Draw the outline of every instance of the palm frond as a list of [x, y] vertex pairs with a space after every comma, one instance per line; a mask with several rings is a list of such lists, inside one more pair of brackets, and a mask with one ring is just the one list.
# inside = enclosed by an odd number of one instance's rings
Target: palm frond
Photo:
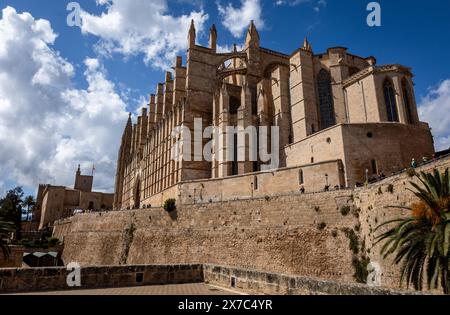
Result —
[[[380, 252], [384, 258], [394, 254], [393, 262], [400, 265], [400, 284], [406, 283], [407, 287], [412, 285], [417, 290], [422, 290], [425, 282], [425, 277], [429, 289], [437, 289], [439, 282], [445, 294], [450, 294], [450, 273], [449, 269], [450, 253], [450, 212], [446, 204], [450, 193], [450, 173], [448, 167], [443, 173], [435, 169], [430, 173], [422, 172], [416, 175], [420, 183], [411, 182], [412, 189], [408, 189], [428, 208], [432, 211], [432, 215], [428, 215], [425, 211], [422, 216], [419, 211], [414, 211], [414, 216], [387, 221], [377, 227], [375, 231], [387, 226], [394, 225], [379, 235], [375, 237], [375, 244], [383, 243]], [[407, 207], [395, 207], [401, 209], [412, 209]]]

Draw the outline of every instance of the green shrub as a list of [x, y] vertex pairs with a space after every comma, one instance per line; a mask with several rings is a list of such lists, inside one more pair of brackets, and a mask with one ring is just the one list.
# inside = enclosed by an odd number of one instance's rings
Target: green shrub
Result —
[[389, 184], [387, 188], [387, 192], [391, 193], [392, 195], [394, 192], [394, 188], [393, 184]]
[[61, 243], [59, 239], [54, 237], [49, 237], [51, 238], [47, 238], [47, 242], [49, 247], [54, 247], [60, 245], [61, 245]]
[[353, 216], [357, 218], [359, 218], [359, 217], [361, 210], [360, 208], [353, 208], [351, 211]]
[[411, 178], [417, 175], [417, 174], [414, 168], [409, 168], [406, 172], [406, 174], [409, 175], [407, 176]]
[[354, 258], [352, 263], [355, 271], [354, 277], [357, 282], [366, 284], [369, 273], [367, 269], [369, 268], [367, 268], [370, 263], [370, 259], [364, 257], [360, 259]]
[[174, 199], [167, 199], [164, 204], [164, 210], [169, 213], [170, 213], [176, 210], [176, 200]]
[[358, 237], [355, 232], [355, 231], [351, 229], [347, 229], [346, 231], [345, 229], [346, 236], [348, 237], [349, 241], [349, 248], [355, 255], [359, 253], [359, 242]]
[[351, 210], [350, 206], [346, 205], [345, 205], [341, 207], [340, 210], [340, 211], [343, 216], [347, 216], [350, 212]]
[[31, 249], [38, 249], [40, 248], [45, 249], [52, 248], [56, 246], [61, 245], [61, 241], [57, 238], [53, 237], [48, 237], [44, 239], [46, 240], [39, 240], [31, 241], [27, 239], [23, 239], [18, 242], [18, 245], [20, 245], [26, 248]]
[[326, 224], [325, 222], [322, 222], [318, 224], [317, 227], [318, 229], [322, 231], [323, 230], [325, 229], [327, 225]]

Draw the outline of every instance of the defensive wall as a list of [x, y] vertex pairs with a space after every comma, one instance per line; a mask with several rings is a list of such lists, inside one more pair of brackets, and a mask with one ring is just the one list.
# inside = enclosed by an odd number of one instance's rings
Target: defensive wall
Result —
[[344, 171], [341, 160], [330, 160], [324, 162], [308, 164], [302, 166], [283, 168], [276, 171], [264, 171], [229, 177], [203, 180], [199, 180], [185, 181], [172, 186], [167, 189], [144, 200], [141, 206], [142, 208], [153, 207], [161, 207], [166, 199], [171, 198], [177, 199], [178, 203], [186, 204], [211, 203], [230, 201], [238, 199], [258, 198], [269, 196], [277, 196], [281, 194], [287, 194], [299, 192], [302, 185], [306, 192], [323, 191], [325, 186], [336, 187], [345, 187]]
[[372, 287], [359, 284], [344, 284], [334, 281], [320, 280], [311, 278], [265, 272], [261, 271], [214, 265], [196, 265], [148, 265], [126, 266], [105, 266], [89, 267], [80, 269], [79, 287], [69, 287], [67, 279], [73, 279], [73, 271], [62, 267], [23, 269], [0, 269], [0, 293], [32, 293], [54, 291], [83, 290], [90, 289], [146, 286], [154, 285], [205, 283], [211, 285], [231, 289], [236, 292], [255, 294], [302, 295], [386, 295], [394, 295], [417, 294], [412, 292]]
[[[369, 261], [380, 265], [382, 273], [381, 280], [384, 287], [399, 288], [399, 268], [389, 259], [384, 259], [379, 255], [380, 245], [375, 245], [376, 227], [387, 220], [404, 215], [404, 211], [386, 207], [409, 204], [415, 199], [408, 189], [410, 178], [406, 172], [366, 187], [356, 189], [304, 194], [293, 192], [285, 194], [268, 194], [264, 196], [250, 196], [242, 200], [207, 200], [192, 202], [178, 202], [177, 212], [167, 213], [161, 208], [155, 208], [79, 215], [56, 223], [54, 233], [56, 237], [63, 238], [65, 245], [63, 256], [65, 263], [78, 262], [84, 266], [142, 264], [208, 264], [234, 266], [238, 268], [253, 269], [269, 272], [338, 281], [342, 283], [354, 283]], [[450, 166], [450, 157], [421, 167], [417, 170], [443, 169]]]

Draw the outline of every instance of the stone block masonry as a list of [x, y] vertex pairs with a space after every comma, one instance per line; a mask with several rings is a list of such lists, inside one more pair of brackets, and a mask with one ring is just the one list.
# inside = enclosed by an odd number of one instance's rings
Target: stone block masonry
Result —
[[206, 283], [247, 293], [275, 295], [419, 295], [419, 293], [408, 291], [402, 291], [383, 288], [371, 287], [360, 284], [347, 284], [334, 281], [319, 280], [311, 278], [280, 274], [263, 272], [254, 270], [248, 270], [224, 266], [210, 265], [204, 265], [204, 278]]
[[[141, 265], [139, 266], [104, 266], [81, 268], [81, 286], [77, 289], [88, 289], [141, 286], [152, 285], [199, 283], [203, 282], [203, 265], [155, 265], [147, 266]], [[0, 293], [19, 293], [49, 291], [74, 289], [67, 286], [67, 277], [70, 273], [63, 267], [56, 267], [54, 268], [4, 269], [0, 269]]]
[[[55, 228], [55, 237], [64, 238], [65, 247], [63, 257], [65, 263], [77, 262], [87, 266], [94, 265], [184, 263], [207, 263], [222, 264], [302, 275], [312, 275], [325, 278], [352, 280], [351, 261], [352, 257], [347, 250], [348, 241], [343, 232], [333, 237], [333, 231], [358, 224], [357, 218], [351, 216], [343, 217], [339, 210], [342, 205], [346, 205], [351, 198], [351, 192], [341, 191], [327, 194], [295, 195], [196, 205], [179, 205], [176, 213], [171, 215], [159, 208], [86, 215], [80, 215], [73, 218], [58, 222]], [[344, 265], [349, 270], [343, 270]]]
[[7, 268], [20, 267], [22, 266], [22, 262], [24, 250], [24, 248], [19, 246], [13, 246], [10, 248], [11, 252], [8, 258], [5, 258], [2, 252], [0, 252], [0, 268]]
[[[0, 269], [0, 293], [4, 294], [19, 293], [69, 293], [73, 294], [77, 293], [86, 294], [99, 294], [95, 289], [122, 288], [129, 288], [180, 284], [197, 284], [204, 283], [233, 290], [237, 292], [256, 294], [291, 295], [396, 295], [415, 294], [410, 292], [379, 288], [373, 288], [366, 285], [347, 284], [310, 278], [245, 269], [214, 265], [140, 265], [138, 266], [106, 266], [82, 268], [81, 273], [81, 287], [75, 288], [68, 287], [66, 279], [70, 272], [64, 268]], [[147, 288], [147, 291], [159, 292], [157, 288], [153, 290]]]
[[[297, 193], [281, 196], [264, 197], [238, 201], [215, 202], [200, 204], [179, 204], [177, 212], [170, 214], [159, 208], [81, 215], [57, 222], [54, 235], [64, 239], [65, 247], [63, 257], [65, 263], [78, 262], [85, 266], [128, 264], [190, 264], [195, 263], [221, 265], [260, 270], [271, 273], [280, 273], [350, 283], [355, 283], [355, 267], [364, 263], [363, 258], [379, 263], [382, 269], [382, 285], [393, 288], [399, 288], [399, 267], [379, 256], [379, 246], [375, 244], [375, 227], [388, 220], [407, 213], [385, 206], [410, 204], [414, 199], [412, 193], [408, 191], [410, 178], [406, 172], [365, 188], [304, 195]], [[443, 169], [450, 166], [450, 157], [425, 166], [417, 170]]]

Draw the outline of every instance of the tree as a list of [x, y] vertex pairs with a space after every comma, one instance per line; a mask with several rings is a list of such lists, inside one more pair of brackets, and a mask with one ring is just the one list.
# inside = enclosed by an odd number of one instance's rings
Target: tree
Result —
[[23, 202], [23, 206], [24, 206], [27, 208], [26, 217], [27, 222], [29, 219], [29, 215], [34, 213], [34, 207], [36, 206], [36, 202], [33, 196], [30, 195], [30, 196], [25, 197], [25, 198]]
[[421, 184], [411, 183], [415, 190], [410, 189], [419, 200], [408, 207], [395, 207], [407, 209], [411, 212], [409, 216], [387, 222], [377, 228], [396, 223], [391, 229], [377, 237], [378, 242], [386, 242], [380, 251], [385, 258], [395, 253], [394, 263], [401, 264], [401, 284], [406, 281], [408, 287], [413, 283], [415, 290], [423, 290], [425, 276], [428, 289], [442, 288], [445, 294], [450, 294], [449, 250], [450, 240], [450, 183], [449, 168], [442, 173], [435, 169], [433, 173], [423, 173], [415, 176]]
[[3, 218], [0, 218], [0, 247], [3, 253], [3, 255], [6, 259], [8, 258], [10, 254], [9, 241], [11, 237], [11, 232], [12, 234], [15, 230], [15, 225], [9, 222], [5, 222]]
[[22, 217], [22, 213], [23, 197], [24, 193], [21, 187], [16, 188], [11, 190], [7, 192], [6, 196], [2, 199], [0, 199], [0, 217], [4, 218], [5, 221], [10, 222], [15, 225], [16, 232], [16, 236], [20, 235]]

